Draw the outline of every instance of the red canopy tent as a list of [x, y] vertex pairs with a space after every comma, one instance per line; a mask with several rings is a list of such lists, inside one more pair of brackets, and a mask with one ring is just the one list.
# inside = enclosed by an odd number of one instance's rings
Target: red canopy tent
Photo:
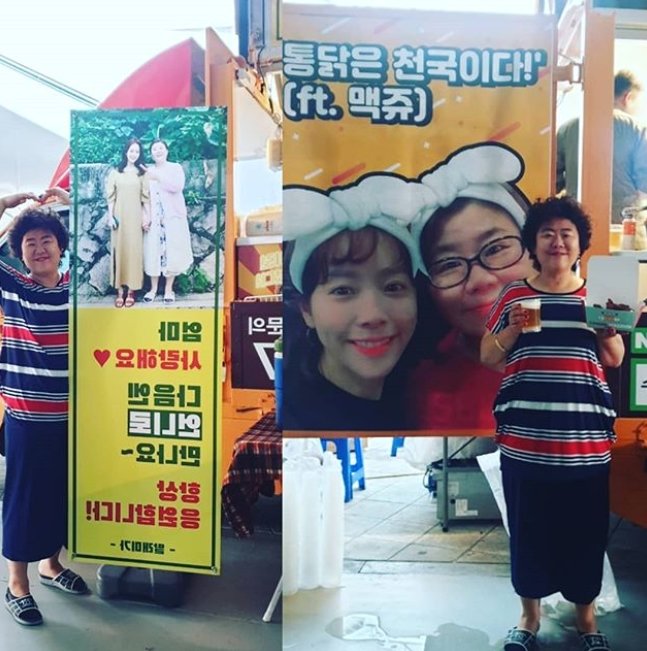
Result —
[[[187, 39], [154, 57], [134, 72], [111, 93], [98, 107], [103, 108], [147, 108], [196, 106], [204, 104], [204, 50], [192, 39]], [[68, 189], [70, 184], [70, 152], [68, 148], [57, 167], [50, 183], [50, 187], [57, 186]]]

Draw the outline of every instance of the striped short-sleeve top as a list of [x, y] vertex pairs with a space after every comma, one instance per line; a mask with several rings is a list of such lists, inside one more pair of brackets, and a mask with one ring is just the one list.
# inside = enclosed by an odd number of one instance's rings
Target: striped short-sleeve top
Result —
[[615, 437], [613, 430], [615, 415], [611, 395], [599, 357], [596, 333], [586, 325], [584, 302], [586, 294], [585, 286], [572, 293], [556, 294], [537, 291], [526, 281], [517, 281], [507, 286], [493, 307], [485, 327], [495, 335], [507, 326], [509, 310], [516, 302], [530, 298], [539, 298], [541, 302], [541, 332], [520, 334], [513, 348], [507, 355], [504, 376], [494, 404], [494, 414], [497, 424], [497, 438], [504, 466], [528, 469], [527, 464], [532, 464], [542, 475], [588, 475], [602, 470], [610, 460], [610, 446]]
[[0, 306], [4, 314], [0, 355], [0, 389], [7, 411], [14, 417], [21, 420], [42, 422], [65, 421], [68, 416], [68, 330], [69, 273], [64, 274], [56, 287], [50, 288], [44, 287], [0, 260]]

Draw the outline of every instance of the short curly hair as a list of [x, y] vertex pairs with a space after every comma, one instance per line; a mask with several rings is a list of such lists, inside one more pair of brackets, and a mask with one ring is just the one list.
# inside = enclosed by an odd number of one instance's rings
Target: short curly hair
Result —
[[568, 196], [562, 197], [550, 197], [544, 200], [537, 200], [529, 208], [521, 233], [522, 240], [528, 251], [535, 269], [540, 270], [540, 265], [535, 256], [537, 234], [544, 224], [553, 219], [566, 219], [572, 222], [578, 233], [579, 238], [580, 256], [590, 247], [592, 230], [590, 217], [585, 211], [580, 203]]
[[25, 236], [29, 231], [36, 229], [41, 229], [53, 234], [63, 254], [67, 250], [69, 242], [69, 233], [61, 221], [50, 209], [41, 207], [28, 207], [18, 214], [11, 227], [8, 237], [9, 246], [13, 255], [22, 260], [22, 243]]

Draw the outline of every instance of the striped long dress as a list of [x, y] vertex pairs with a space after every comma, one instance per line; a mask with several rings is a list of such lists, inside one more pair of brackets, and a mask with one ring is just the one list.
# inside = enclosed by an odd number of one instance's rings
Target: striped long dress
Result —
[[538, 292], [525, 281], [518, 281], [507, 286], [492, 309], [486, 326], [495, 335], [507, 326], [509, 310], [516, 302], [530, 298], [541, 299], [541, 332], [521, 334], [512, 350], [507, 355], [504, 377], [494, 404], [494, 413], [497, 424], [497, 440], [502, 456], [514, 461], [538, 466], [544, 470], [570, 470], [567, 476], [574, 477], [573, 473], [588, 474], [585, 469], [606, 464], [610, 461], [610, 446], [615, 437], [613, 430], [615, 415], [611, 395], [599, 357], [595, 332], [586, 325], [584, 303], [586, 292], [585, 286], [574, 292], [565, 294]]
[[4, 313], [4, 319], [0, 357], [0, 391], [5, 402], [6, 479], [3, 500], [3, 555], [10, 560], [27, 562], [49, 557], [64, 544], [66, 539], [67, 495], [68, 352], [68, 323], [69, 277], [66, 273], [55, 288], [46, 288], [0, 261], [0, 306]]
[[609, 518], [608, 472], [615, 414], [611, 396], [599, 358], [596, 333], [586, 326], [584, 305], [585, 287], [571, 293], [559, 294], [539, 292], [523, 280], [507, 285], [489, 316], [487, 326], [495, 335], [507, 325], [510, 306], [528, 297], [541, 299], [541, 332], [521, 334], [507, 356], [504, 376], [494, 407], [510, 536], [512, 586], [520, 597], [539, 599], [559, 591], [566, 600], [579, 604], [590, 604], [600, 592]]

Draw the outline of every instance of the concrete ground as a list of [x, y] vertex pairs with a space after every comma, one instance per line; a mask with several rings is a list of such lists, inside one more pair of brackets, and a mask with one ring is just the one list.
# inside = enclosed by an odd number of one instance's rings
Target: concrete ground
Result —
[[[345, 506], [345, 564], [341, 588], [302, 590], [284, 600], [283, 650], [362, 651], [492, 651], [501, 649], [505, 633], [518, 619], [519, 601], [510, 584], [507, 534], [499, 522], [450, 522], [449, 532], [443, 532], [436, 518], [436, 501], [423, 485], [423, 474], [399, 459], [390, 457], [390, 439], [370, 439], [365, 453], [366, 491], [354, 491], [354, 499]], [[634, 651], [645, 648], [647, 621], [647, 530], [613, 517], [609, 553], [622, 609], [599, 617], [599, 626], [609, 637], [614, 651]], [[543, 619], [539, 640], [542, 649], [573, 651], [580, 648], [573, 627], [572, 611], [562, 603]]]
[[[190, 575], [182, 605], [171, 610], [148, 602], [122, 599], [104, 600], [97, 595], [96, 584], [97, 565], [70, 563], [70, 567], [83, 576], [93, 592], [88, 596], [71, 596], [38, 584], [35, 563], [30, 568], [32, 591], [45, 619], [44, 625], [30, 628], [18, 625], [4, 609], [0, 607], [0, 651], [152, 651], [280, 651], [282, 644], [282, 619], [280, 603], [270, 624], [261, 620], [281, 573], [281, 498], [261, 498], [255, 508], [256, 533], [252, 539], [238, 540], [227, 526], [223, 527], [221, 576]], [[7, 570], [5, 562], [0, 562], [0, 590], [4, 596], [7, 580]], [[4, 466], [3, 459], [0, 463], [0, 493], [3, 485]]]

